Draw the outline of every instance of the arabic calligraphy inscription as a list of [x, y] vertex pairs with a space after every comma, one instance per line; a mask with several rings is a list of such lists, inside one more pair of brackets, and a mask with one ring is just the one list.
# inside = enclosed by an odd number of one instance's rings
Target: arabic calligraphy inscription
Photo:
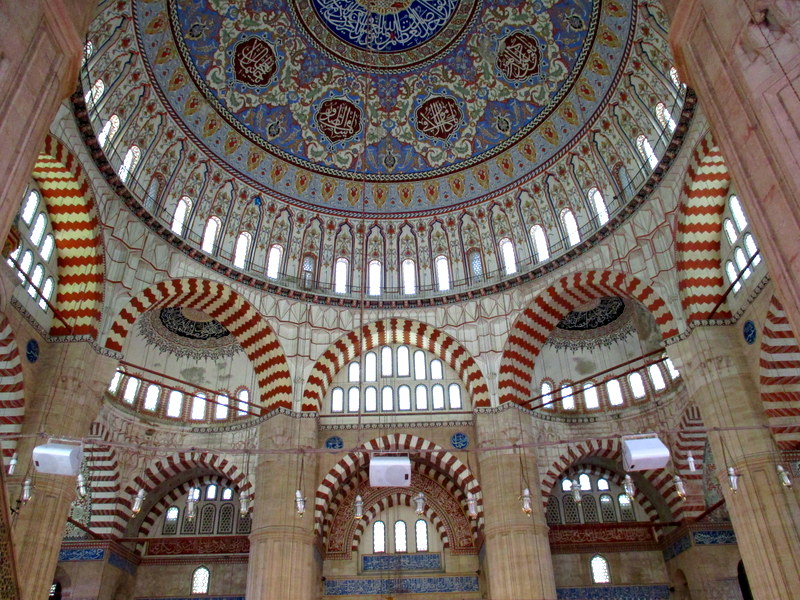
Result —
[[496, 65], [506, 78], [513, 81], [523, 81], [540, 72], [541, 52], [537, 39], [520, 32], [515, 32], [503, 40], [496, 59]]
[[233, 68], [235, 78], [242, 83], [252, 86], [263, 86], [269, 83], [277, 71], [277, 61], [274, 51], [266, 41], [256, 37], [252, 37], [237, 44], [234, 51]]
[[323, 101], [315, 117], [316, 122], [320, 130], [330, 141], [334, 143], [348, 139], [357, 134], [361, 128], [361, 110], [352, 103], [343, 99], [335, 98]]
[[438, 96], [430, 98], [421, 104], [416, 111], [417, 128], [424, 134], [437, 139], [446, 140], [454, 133], [461, 123], [463, 116], [459, 107], [455, 100], [451, 98]]

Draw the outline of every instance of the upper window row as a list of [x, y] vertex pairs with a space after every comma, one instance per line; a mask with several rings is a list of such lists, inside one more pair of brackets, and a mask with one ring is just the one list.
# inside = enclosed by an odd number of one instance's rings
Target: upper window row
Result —
[[754, 270], [761, 262], [761, 258], [755, 238], [750, 231], [749, 224], [740, 200], [735, 194], [730, 194], [727, 201], [723, 219], [723, 229], [725, 233], [725, 242], [722, 250], [723, 256], [729, 257], [725, 262], [725, 272], [735, 294], [742, 288], [742, 281], [748, 279]]

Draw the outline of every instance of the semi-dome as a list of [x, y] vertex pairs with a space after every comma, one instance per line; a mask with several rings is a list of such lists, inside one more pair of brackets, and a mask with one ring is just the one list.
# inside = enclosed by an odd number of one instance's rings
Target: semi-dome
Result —
[[621, 0], [522, 1], [516, 0], [388, 0], [239, 1], [138, 0], [107, 5], [91, 26], [84, 74], [86, 114], [78, 99], [78, 113], [86, 125], [90, 143], [102, 146], [101, 163], [107, 158], [144, 218], [157, 228], [172, 229], [177, 243], [257, 285], [299, 289], [320, 301], [357, 296], [364, 286], [376, 302], [444, 295], [531, 275], [537, 266], [586, 243], [599, 230], [615, 226], [665, 152], [681, 119], [685, 92], [675, 76], [666, 39], [666, 19], [658, 7]]

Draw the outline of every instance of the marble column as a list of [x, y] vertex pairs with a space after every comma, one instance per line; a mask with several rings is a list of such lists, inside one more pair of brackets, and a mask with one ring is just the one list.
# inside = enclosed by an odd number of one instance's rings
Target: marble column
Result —
[[[320, 597], [320, 565], [314, 543], [314, 499], [317, 483], [317, 454], [306, 455], [303, 461], [302, 491], [307, 500], [305, 515], [299, 516], [296, 511], [295, 498], [301, 466], [300, 456], [295, 452], [285, 453], [265, 454], [260, 456], [256, 477], [256, 489], [252, 531], [250, 537], [250, 550], [247, 585], [247, 600], [261, 600], [276, 599], [311, 600]], [[259, 434], [259, 447], [263, 449], [282, 450], [301, 447], [312, 448], [317, 447], [317, 424], [314, 418], [277, 414], [262, 424]]]
[[[117, 360], [98, 354], [88, 343], [43, 344], [40, 360], [31, 369], [33, 376], [25, 379], [26, 411], [22, 434], [43, 432], [55, 437], [82, 438], [88, 435], [90, 425], [99, 412], [103, 397], [117, 364]], [[31, 462], [32, 449], [47, 441], [37, 438], [22, 438], [18, 445], [19, 464], [15, 476], [7, 479], [12, 505], [19, 496], [22, 481], [27, 477], [32, 478], [34, 487], [31, 500], [22, 506], [16, 516], [13, 528], [21, 600], [37, 600], [47, 597], [57, 563], [59, 549], [71, 503], [75, 497], [76, 478], [69, 476], [37, 473]]]
[[[776, 600], [796, 598], [800, 583], [800, 507], [796, 490], [784, 488], [776, 475], [777, 451], [767, 425], [758, 389], [743, 352], [739, 327], [704, 327], [695, 328], [690, 337], [670, 347], [669, 352], [680, 369], [693, 400], [700, 408], [716, 463], [723, 493], [754, 597], [760, 600]], [[739, 490], [735, 494], [729, 487], [726, 466], [733, 466], [740, 475]]]
[[[548, 535], [541, 495], [535, 449], [527, 447], [522, 454], [524, 468], [532, 498], [532, 511], [529, 516], [522, 512], [519, 498], [524, 487], [519, 451], [505, 450], [483, 451], [478, 454], [485, 523], [484, 561], [483, 568], [489, 586], [488, 595], [492, 600], [552, 600], [556, 598], [555, 584]], [[476, 431], [480, 447], [496, 447], [522, 443], [529, 444], [533, 441], [531, 418], [512, 406], [498, 414], [478, 414], [476, 418]]]

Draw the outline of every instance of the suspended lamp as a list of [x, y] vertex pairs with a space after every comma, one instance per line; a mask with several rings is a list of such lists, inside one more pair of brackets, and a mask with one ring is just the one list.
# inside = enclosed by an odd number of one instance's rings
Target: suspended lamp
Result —
[[677, 473], [673, 478], [673, 483], [675, 487], [676, 492], [681, 499], [684, 499], [686, 496], [686, 491], [685, 484]]
[[793, 484], [791, 477], [789, 473], [782, 465], [778, 464], [776, 468], [779, 479], [782, 485], [787, 488], [791, 488]]
[[636, 489], [633, 481], [630, 474], [626, 474], [623, 481], [623, 489], [625, 493], [631, 501], [633, 501], [635, 494]]
[[199, 495], [199, 488], [191, 487], [188, 493], [186, 503], [186, 518], [190, 520], [194, 518], [196, 511], [197, 498]]
[[739, 486], [739, 479], [740, 475], [736, 471], [734, 467], [728, 467], [727, 471], [729, 480], [729, 486], [732, 492], [737, 493]]
[[20, 498], [21, 503], [26, 503], [31, 499], [32, 495], [32, 480], [29, 478], [24, 480], [22, 487], [22, 492]]
[[418, 515], [423, 515], [425, 508], [425, 497], [424, 493], [420, 492], [413, 497], [415, 508], [415, 513]]
[[691, 451], [689, 451], [687, 457], [687, 461], [690, 472], [695, 472], [697, 471], [695, 459]]
[[250, 501], [250, 496], [248, 490], [243, 490], [240, 495], [240, 516], [244, 519], [246, 517], [249, 511]]
[[146, 493], [144, 489], [140, 489], [134, 499], [133, 505], [131, 510], [133, 514], [137, 514], [141, 511], [143, 503]]
[[85, 498], [88, 492], [85, 478], [83, 473], [78, 473], [76, 483], [76, 489], [77, 495], [81, 498]]
[[530, 516], [532, 511], [532, 500], [530, 491], [527, 487], [522, 490], [522, 495], [520, 496], [521, 506], [522, 510], [525, 514]]
[[358, 520], [363, 518], [364, 514], [363, 512], [364, 508], [364, 504], [362, 496], [360, 494], [355, 497], [354, 506], [354, 518]]
[[571, 480], [571, 492], [573, 500], [577, 503], [580, 503], [582, 500], [581, 489], [580, 484], [578, 478]]
[[9, 476], [14, 475], [15, 470], [18, 463], [18, 456], [15, 451], [8, 464], [7, 473]]
[[467, 492], [467, 501], [468, 515], [472, 518], [477, 518], [478, 514], [477, 505], [477, 497], [471, 492]]
[[303, 495], [302, 491], [298, 488], [295, 493], [295, 497], [296, 511], [298, 516], [303, 516], [305, 511], [306, 503], [306, 499]]

